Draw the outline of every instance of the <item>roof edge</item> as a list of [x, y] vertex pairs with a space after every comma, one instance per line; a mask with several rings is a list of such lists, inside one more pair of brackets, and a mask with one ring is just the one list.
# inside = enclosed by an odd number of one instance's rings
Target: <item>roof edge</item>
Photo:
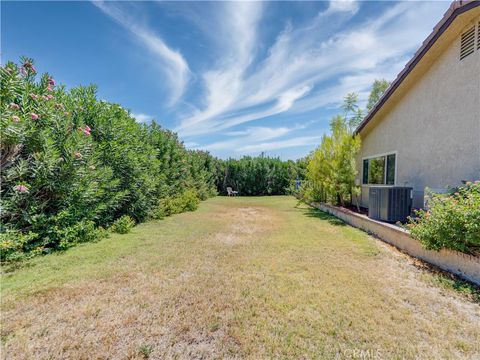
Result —
[[451, 2], [449, 9], [445, 13], [441, 20], [436, 24], [433, 30], [427, 38], [423, 42], [420, 48], [416, 52], [410, 61], [406, 64], [404, 68], [397, 76], [374, 106], [354, 131], [354, 135], [359, 134], [364, 127], [365, 127], [391, 96], [404, 80], [420, 61], [423, 57], [456, 18], [459, 15], [480, 5], [480, 0], [460, 0]]

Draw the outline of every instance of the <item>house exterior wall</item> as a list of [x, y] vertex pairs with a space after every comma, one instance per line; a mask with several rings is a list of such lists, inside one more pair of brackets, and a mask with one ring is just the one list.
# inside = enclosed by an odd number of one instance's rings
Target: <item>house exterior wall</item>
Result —
[[[400, 98], [384, 105], [372, 123], [360, 132], [362, 146], [357, 158], [358, 180], [362, 183], [362, 159], [379, 154], [396, 153], [396, 174], [395, 185], [413, 187], [413, 206], [417, 208], [424, 206], [424, 188], [443, 189], [453, 186], [461, 185], [463, 180], [471, 181], [480, 179], [480, 49], [460, 61], [460, 35], [464, 28], [458, 27], [456, 33], [447, 36], [448, 42], [440, 45], [423, 64], [423, 70], [410, 74], [409, 84], [399, 90]], [[361, 206], [368, 207], [368, 196], [369, 186], [362, 185]], [[463, 25], [478, 24], [480, 17]]]

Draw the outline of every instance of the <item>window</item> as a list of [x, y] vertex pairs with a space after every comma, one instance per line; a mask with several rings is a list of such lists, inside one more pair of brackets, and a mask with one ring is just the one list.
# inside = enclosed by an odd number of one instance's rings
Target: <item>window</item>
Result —
[[386, 175], [386, 184], [389, 185], [394, 185], [395, 183], [395, 171], [396, 163], [395, 165], [396, 160], [396, 156], [395, 154], [391, 154], [387, 156]]
[[395, 185], [396, 154], [388, 154], [386, 155], [377, 156], [369, 158], [363, 160], [363, 174], [362, 178], [365, 185], [369, 184], [376, 185]]

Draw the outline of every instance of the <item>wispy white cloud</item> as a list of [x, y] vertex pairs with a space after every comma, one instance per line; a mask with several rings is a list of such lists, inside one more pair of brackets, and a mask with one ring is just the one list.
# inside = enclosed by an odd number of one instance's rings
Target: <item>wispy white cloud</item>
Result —
[[[333, 13], [345, 13], [353, 16], [360, 9], [360, 4], [354, 1], [331, 1], [326, 11], [300, 27], [289, 25], [280, 33], [264, 58], [255, 60], [257, 53], [258, 29], [262, 8], [249, 2], [237, 9], [238, 3], [228, 3], [225, 21], [216, 33], [225, 33], [226, 49], [216, 67], [205, 72], [202, 77], [205, 90], [204, 105], [182, 119], [177, 129], [182, 136], [196, 136], [207, 133], [221, 132], [244, 123], [254, 121], [275, 115], [311, 111], [329, 104], [340, 102], [346, 93], [353, 91], [359, 92], [364, 100], [374, 79], [385, 77], [391, 80], [406, 61], [406, 54], [411, 54], [431, 30], [443, 10], [429, 2], [397, 3], [380, 15], [352, 26], [341, 27], [343, 17], [336, 17]], [[282, 140], [271, 146], [290, 145]], [[259, 140], [251, 139], [252, 149]]]
[[[378, 78], [393, 79], [445, 10], [433, 2], [400, 2], [382, 6], [384, 12], [363, 17], [361, 1], [329, 1], [325, 11], [312, 15], [310, 20], [301, 24], [287, 23], [272, 42], [266, 45], [262, 20], [270, 4], [259, 2], [218, 2], [206, 11], [204, 7], [191, 8], [190, 15], [184, 17], [192, 20], [206, 36], [215, 61], [210, 63], [191, 61], [198, 82], [188, 81], [193, 75], [186, 61], [180, 52], [171, 48], [154, 31], [125, 10], [129, 5], [113, 2], [94, 2], [96, 6], [130, 32], [157, 58], [171, 91], [171, 104], [180, 99], [190, 83], [197, 91], [195, 98], [172, 109], [179, 118], [177, 130], [190, 146], [219, 152], [250, 153], [317, 144], [329, 119], [323, 119], [325, 127], [306, 130], [293, 124], [294, 119], [328, 107], [337, 106], [348, 92], [359, 92], [361, 101], [366, 101], [371, 83]], [[136, 114], [137, 122], [149, 121], [146, 114]], [[205, 144], [205, 134], [218, 139]], [[273, 124], [271, 119], [287, 121], [280, 124]]]
[[187, 148], [197, 148], [199, 144], [195, 142], [185, 142], [184, 145]]
[[[250, 153], [271, 150], [273, 146], [279, 147], [282, 143], [286, 147], [291, 147], [294, 142], [289, 142], [286, 138], [293, 135], [296, 132], [304, 129], [311, 125], [313, 121], [308, 121], [301, 124], [297, 124], [291, 127], [278, 127], [256, 126], [252, 126], [242, 130], [224, 132], [226, 139], [202, 146], [202, 148], [212, 151], [229, 150], [235, 153]], [[297, 144], [302, 140], [308, 139], [306, 146], [319, 141], [320, 136], [302, 137], [297, 137], [292, 138], [297, 140]], [[278, 139], [284, 138], [283, 141]]]
[[246, 144], [254, 142], [270, 140], [284, 136], [294, 130], [293, 128], [281, 127], [276, 128], [264, 127], [249, 127], [241, 131], [227, 132], [225, 135], [231, 138], [229, 139], [216, 142], [203, 146], [208, 150], [220, 150], [231, 149], [236, 151]]
[[187, 128], [183, 131], [183, 135], [188, 135], [190, 134], [197, 135], [225, 130], [238, 125], [280, 114], [289, 110], [297, 100], [301, 98], [309, 92], [312, 87], [305, 85], [298, 88], [288, 90], [278, 95], [273, 105], [268, 106], [266, 109], [262, 109], [238, 115], [239, 114], [227, 115], [218, 119], [210, 119], [210, 121], [206, 121], [198, 127], [191, 127]]
[[148, 114], [138, 113], [131, 113], [131, 116], [139, 123], [147, 123], [152, 121], [153, 120], [153, 116], [147, 115]]
[[[219, 46], [223, 48], [223, 56], [212, 70], [207, 71], [203, 75], [204, 86], [206, 90], [205, 106], [203, 110], [197, 110], [180, 124], [179, 131], [194, 127], [198, 124], [215, 117], [227, 111], [231, 108], [242, 92], [243, 78], [248, 67], [253, 62], [257, 35], [257, 23], [261, 16], [263, 4], [259, 2], [227, 2], [218, 5], [222, 7], [221, 21], [215, 35]], [[219, 39], [218, 33], [225, 35]]]
[[169, 105], [175, 104], [181, 97], [185, 90], [191, 74], [188, 64], [180, 52], [172, 49], [166, 44], [162, 38], [157, 35], [149, 28], [146, 25], [139, 22], [122, 9], [121, 3], [106, 1], [91, 1], [95, 6], [126, 29], [136, 37], [151, 53], [155, 55], [158, 61], [159, 67], [167, 79], [170, 92], [170, 98]]
[[303, 136], [301, 137], [297, 137], [284, 140], [268, 142], [264, 142], [247, 145], [242, 146], [236, 149], [239, 153], [253, 153], [264, 152], [281, 149], [296, 147], [310, 146], [318, 144], [323, 136]]
[[355, 0], [332, 0], [329, 2], [329, 6], [327, 9], [323, 14], [324, 15], [330, 15], [330, 14], [342, 12], [354, 14], [359, 10], [359, 2]]

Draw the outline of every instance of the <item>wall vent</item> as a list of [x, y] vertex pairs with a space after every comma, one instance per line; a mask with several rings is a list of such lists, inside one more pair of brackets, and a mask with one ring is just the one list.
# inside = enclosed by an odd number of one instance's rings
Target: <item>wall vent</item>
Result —
[[475, 48], [475, 26], [473, 26], [461, 35], [460, 59], [461, 60], [463, 59], [474, 52]]
[[478, 22], [477, 31], [477, 50], [480, 50], [480, 21]]

